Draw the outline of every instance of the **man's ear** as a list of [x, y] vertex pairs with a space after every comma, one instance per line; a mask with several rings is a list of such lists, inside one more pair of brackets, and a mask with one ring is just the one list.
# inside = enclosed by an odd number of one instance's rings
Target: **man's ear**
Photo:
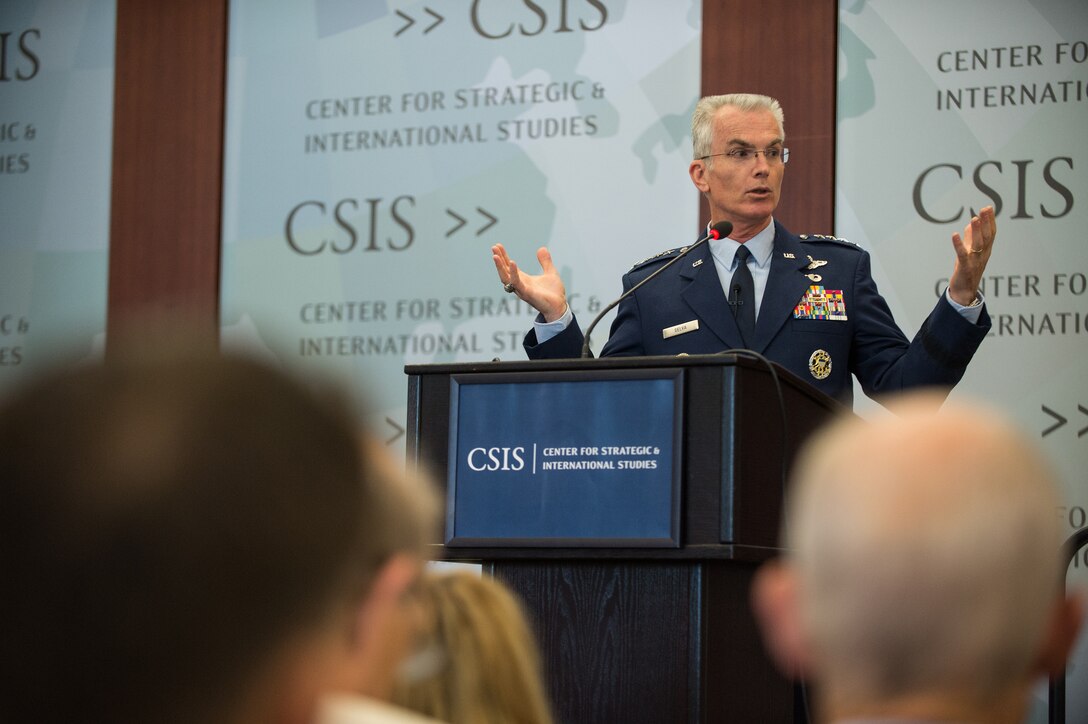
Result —
[[810, 672], [811, 654], [802, 626], [800, 614], [798, 582], [795, 571], [787, 563], [773, 561], [762, 565], [753, 580], [751, 594], [753, 611], [762, 631], [765, 647], [781, 671], [790, 678], [802, 679]]
[[403, 553], [392, 556], [379, 570], [365, 594], [350, 612], [350, 630], [344, 651], [340, 677], [334, 688], [338, 690], [369, 694], [374, 689], [383, 689], [390, 670], [396, 664], [391, 662], [387, 629], [397, 629], [397, 617], [402, 614], [404, 597], [418, 579], [422, 565], [417, 557]]
[[700, 160], [693, 160], [689, 166], [689, 175], [695, 186], [701, 193], [706, 194], [709, 190], [708, 174], [705, 162]]
[[1081, 594], [1073, 594], [1057, 600], [1043, 639], [1036, 666], [1038, 672], [1048, 676], [1062, 676], [1083, 621], [1085, 612], [1085, 597]]
[[369, 590], [356, 610], [352, 646], [356, 649], [365, 649], [373, 640], [379, 636], [388, 621], [389, 616], [398, 611], [407, 592], [418, 580], [422, 565], [416, 556], [400, 553], [392, 556], [378, 571]]

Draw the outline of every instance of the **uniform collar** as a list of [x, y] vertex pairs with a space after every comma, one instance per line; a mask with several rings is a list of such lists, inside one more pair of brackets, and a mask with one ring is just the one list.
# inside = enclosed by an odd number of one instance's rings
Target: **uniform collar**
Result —
[[[743, 244], [750, 251], [757, 266], [764, 269], [769, 264], [773, 250], [776, 230], [776, 225], [773, 218], [765, 228]], [[730, 238], [723, 239], [711, 239], [709, 242], [711, 253], [719, 263], [723, 264], [727, 269], [733, 269], [735, 254], [742, 244]], [[707, 228], [709, 234], [709, 224]]]

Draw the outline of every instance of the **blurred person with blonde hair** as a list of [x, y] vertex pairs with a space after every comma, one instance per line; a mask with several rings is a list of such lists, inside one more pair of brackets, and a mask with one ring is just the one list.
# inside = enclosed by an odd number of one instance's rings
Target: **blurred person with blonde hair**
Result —
[[552, 724], [553, 720], [544, 687], [539, 650], [522, 606], [511, 591], [500, 581], [468, 571], [443, 572], [430, 570], [422, 577], [416, 594], [423, 619], [413, 664], [403, 669], [392, 700], [399, 705], [453, 724]]
[[1065, 571], [1060, 570], [1061, 529], [1056, 512], [1061, 500], [1053, 473], [1033, 444], [994, 411], [960, 403], [937, 409], [941, 396], [915, 394], [890, 407], [897, 414], [871, 422], [853, 418], [840, 421], [809, 439], [796, 467], [785, 518], [783, 559], [760, 570], [753, 588], [754, 605], [770, 650], [785, 673], [813, 682], [819, 722], [1022, 722], [1037, 678], [1062, 672], [1082, 619], [1083, 599], [1062, 594]]

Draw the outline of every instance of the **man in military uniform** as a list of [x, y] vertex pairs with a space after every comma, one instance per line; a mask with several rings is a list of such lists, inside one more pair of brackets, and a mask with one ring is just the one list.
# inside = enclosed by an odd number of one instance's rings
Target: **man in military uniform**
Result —
[[[731, 349], [751, 349], [764, 355], [826, 393], [850, 404], [853, 373], [867, 394], [874, 395], [919, 386], [953, 386], [991, 326], [978, 288], [991, 252], [996, 230], [993, 207], [984, 207], [952, 241], [957, 258], [948, 288], [911, 342], [897, 326], [872, 277], [868, 253], [837, 237], [793, 234], [774, 218], [787, 159], [782, 108], [776, 100], [761, 95], [735, 94], [701, 98], [692, 117], [693, 156], [689, 176], [708, 202], [712, 222], [731, 221], [729, 236], [700, 246], [620, 304], [603, 355], [663, 355], [715, 353]], [[492, 248], [494, 264], [506, 291], [515, 293], [541, 313], [523, 342], [530, 359], [578, 357], [584, 337], [566, 302], [565, 289], [546, 248], [538, 250], [541, 275], [524, 274], [499, 243]], [[622, 279], [627, 291], [684, 250], [674, 249], [635, 265]]]

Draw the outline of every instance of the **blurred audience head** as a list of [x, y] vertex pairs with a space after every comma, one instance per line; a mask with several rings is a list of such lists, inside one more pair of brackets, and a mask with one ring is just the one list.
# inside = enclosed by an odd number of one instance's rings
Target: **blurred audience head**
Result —
[[762, 569], [753, 593], [768, 645], [784, 670], [813, 681], [823, 719], [888, 716], [964, 721], [1021, 721], [1036, 678], [1063, 669], [1081, 618], [1081, 600], [1063, 597], [1059, 552], [1063, 536], [1057, 514], [1060, 498], [1054, 476], [1038, 450], [994, 411], [949, 402], [940, 411], [930, 395], [912, 395], [891, 406], [894, 415], [872, 422], [846, 418], [811, 438], [797, 463], [785, 520], [783, 560]]
[[341, 679], [344, 660], [354, 657], [382, 613], [415, 581], [433, 507], [427, 492], [395, 471], [377, 444], [360, 442], [358, 426], [337, 392], [308, 385], [266, 365], [211, 349], [191, 340], [158, 340], [133, 346], [112, 341], [108, 360], [59, 371], [7, 396], [0, 405], [0, 466], [4, 480], [0, 510], [5, 540], [2, 556], [7, 590], [0, 607], [5, 630], [0, 647], [0, 719], [5, 721], [214, 722], [308, 722], [317, 695]]
[[538, 646], [529, 628], [523, 608], [504, 584], [495, 579], [463, 571], [451, 572], [428, 572], [423, 576], [417, 593], [422, 619], [416, 654], [402, 671], [393, 700], [400, 705], [452, 724], [549, 724], [553, 721], [544, 687]]

